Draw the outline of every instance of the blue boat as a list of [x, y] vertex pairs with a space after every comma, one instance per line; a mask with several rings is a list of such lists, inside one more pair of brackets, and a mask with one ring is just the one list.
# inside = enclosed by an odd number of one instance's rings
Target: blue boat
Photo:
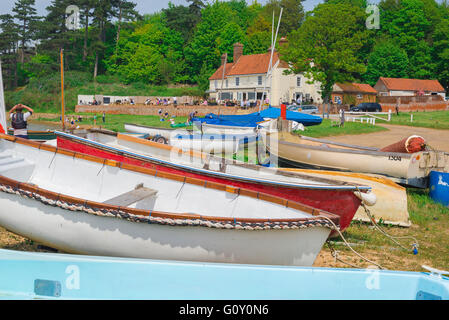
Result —
[[429, 195], [434, 201], [442, 204], [449, 207], [449, 173], [436, 171], [431, 171], [429, 177]]
[[12, 300], [25, 299], [120, 299], [135, 300], [146, 299], [169, 300], [379, 300], [449, 300], [449, 279], [436, 271], [430, 272], [412, 272], [365, 269], [342, 269], [307, 267], [266, 266], [150, 260], [31, 252], [0, 250], [0, 298]]

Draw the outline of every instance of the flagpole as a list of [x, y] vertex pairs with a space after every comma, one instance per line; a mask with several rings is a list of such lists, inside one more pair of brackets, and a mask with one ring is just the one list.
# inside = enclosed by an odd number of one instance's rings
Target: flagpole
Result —
[[63, 50], [65, 49], [61, 49], [60, 53], [61, 71], [61, 104], [62, 118], [61, 116], [62, 124], [62, 130], [64, 133], [65, 129], [65, 115], [64, 96], [64, 76], [63, 57]]

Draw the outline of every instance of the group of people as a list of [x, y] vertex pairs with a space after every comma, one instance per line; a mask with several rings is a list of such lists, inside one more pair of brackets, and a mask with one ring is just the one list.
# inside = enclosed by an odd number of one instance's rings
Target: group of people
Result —
[[177, 97], [173, 97], [172, 99], [168, 98], [157, 98], [154, 101], [149, 98], [147, 99], [146, 100], [144, 104], [147, 105], [158, 105], [156, 106], [162, 105], [166, 106], [171, 105], [177, 106]]

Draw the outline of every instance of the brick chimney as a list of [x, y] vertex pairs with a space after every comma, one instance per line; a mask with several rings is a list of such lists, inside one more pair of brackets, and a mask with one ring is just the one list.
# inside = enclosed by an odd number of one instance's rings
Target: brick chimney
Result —
[[286, 37], [282, 37], [279, 41], [279, 45], [280, 47], [284, 45], [288, 44], [288, 41]]
[[221, 59], [221, 63], [222, 67], [226, 62], [227, 64], [227, 55], [225, 52], [224, 54], [222, 54]]
[[236, 63], [240, 57], [241, 56], [243, 55], [243, 44], [242, 44], [238, 42], [234, 44], [233, 58], [233, 62]]

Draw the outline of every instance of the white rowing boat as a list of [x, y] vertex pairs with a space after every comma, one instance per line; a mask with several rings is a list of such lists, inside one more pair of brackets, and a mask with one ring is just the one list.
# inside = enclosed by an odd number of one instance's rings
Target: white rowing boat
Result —
[[[449, 173], [449, 153], [442, 151], [424, 151], [413, 153], [383, 152], [376, 148], [351, 145], [297, 135], [287, 132], [267, 132], [262, 137], [268, 151], [278, 158], [281, 165], [312, 169], [346, 171], [375, 174], [379, 174], [387, 177], [397, 183], [422, 188], [427, 188], [429, 172], [435, 170]], [[276, 140], [276, 148], [271, 148], [270, 141]]]
[[132, 133], [146, 134], [153, 141], [166, 144], [185, 150], [195, 150], [213, 154], [215, 153], [220, 154], [224, 153], [229, 154], [235, 154], [238, 150], [241, 144], [256, 140], [257, 136], [254, 131], [250, 134], [241, 133], [239, 134], [235, 134], [231, 132], [225, 134], [218, 132], [204, 133], [188, 130], [181, 128], [174, 129], [153, 127], [131, 124], [124, 124], [125, 131]]
[[13, 232], [43, 244], [66, 252], [84, 254], [143, 258], [255, 264], [296, 265], [311, 266], [334, 225], [338, 223], [338, 216], [324, 212], [296, 202], [283, 200], [267, 194], [174, 174], [135, 166], [60, 149], [53, 146], [0, 134], [0, 225]]

